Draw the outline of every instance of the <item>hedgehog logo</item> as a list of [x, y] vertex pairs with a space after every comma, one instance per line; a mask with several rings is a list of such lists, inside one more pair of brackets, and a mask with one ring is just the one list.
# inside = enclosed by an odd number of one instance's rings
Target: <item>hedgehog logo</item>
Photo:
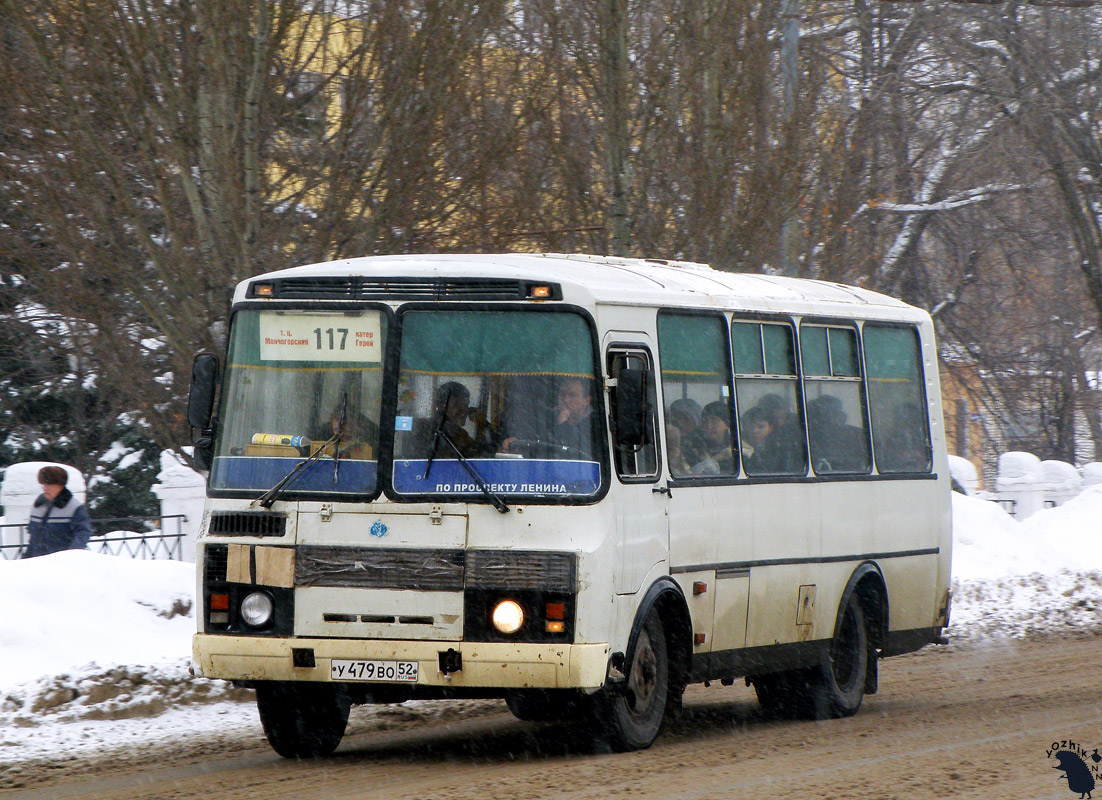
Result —
[[1053, 742], [1047, 752], [1047, 756], [1056, 760], [1052, 768], [1062, 772], [1057, 780], [1066, 780], [1068, 789], [1082, 800], [1090, 800], [1096, 787], [1102, 780], [1102, 768], [1099, 764], [1102, 759], [1096, 747], [1091, 755], [1082, 747], [1073, 741], [1063, 740], [1058, 742]]

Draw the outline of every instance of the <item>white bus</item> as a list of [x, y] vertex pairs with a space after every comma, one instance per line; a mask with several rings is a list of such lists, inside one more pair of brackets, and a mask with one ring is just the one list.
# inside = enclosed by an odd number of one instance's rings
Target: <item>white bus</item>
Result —
[[224, 373], [214, 355], [197, 356], [188, 413], [210, 476], [198, 558], [200, 608], [193, 656], [203, 675], [255, 688], [260, 717], [273, 749], [285, 757], [328, 755], [342, 740], [351, 704], [498, 696], [522, 720], [578, 716], [618, 751], [649, 747], [691, 683], [745, 679], [769, 713], [819, 718], [851, 715], [877, 686], [877, 660], [939, 641], [950, 614], [950, 492], [932, 324], [927, 313], [881, 294], [831, 283], [717, 271], [699, 264], [575, 255], [433, 255], [360, 258], [282, 270], [246, 280], [236, 289]]

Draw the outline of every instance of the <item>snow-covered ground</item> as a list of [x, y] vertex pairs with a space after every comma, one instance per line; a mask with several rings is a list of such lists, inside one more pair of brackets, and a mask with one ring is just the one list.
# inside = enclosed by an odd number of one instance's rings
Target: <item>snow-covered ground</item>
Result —
[[[17, 770], [19, 763], [65, 754], [70, 757], [199, 735], [205, 732], [260, 734], [259, 722], [249, 694], [225, 684], [190, 675], [190, 638], [194, 628], [194, 565], [176, 562], [133, 560], [84, 552], [68, 552], [26, 561], [0, 561], [0, 764]], [[966, 646], [978, 640], [1097, 628], [1102, 607], [1102, 486], [1095, 486], [1060, 508], [1041, 511], [1019, 524], [990, 502], [954, 494], [954, 598], [950, 639]], [[402, 714], [439, 714], [438, 702], [406, 705]], [[356, 714], [389, 714], [385, 709], [366, 708]]]

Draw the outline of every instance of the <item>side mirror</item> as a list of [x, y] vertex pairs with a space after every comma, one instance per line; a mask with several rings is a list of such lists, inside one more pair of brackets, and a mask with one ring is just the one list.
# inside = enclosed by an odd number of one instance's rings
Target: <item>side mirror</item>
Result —
[[647, 370], [624, 368], [617, 375], [615, 406], [616, 442], [621, 447], [637, 448], [646, 443], [648, 411], [646, 399]]
[[210, 427], [213, 411], [215, 392], [219, 369], [219, 359], [214, 355], [200, 352], [193, 361], [192, 383], [190, 388], [187, 415], [188, 424], [193, 428], [206, 429]]

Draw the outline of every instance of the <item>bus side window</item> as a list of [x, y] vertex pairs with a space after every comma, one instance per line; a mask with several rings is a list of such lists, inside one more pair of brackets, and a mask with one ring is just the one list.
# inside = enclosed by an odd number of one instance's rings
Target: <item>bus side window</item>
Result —
[[806, 435], [802, 419], [792, 326], [786, 323], [736, 322], [731, 325], [731, 335], [744, 469], [749, 476], [768, 475], [805, 475], [807, 471], [807, 454]]
[[844, 473], [867, 473], [871, 467], [868, 424], [866, 419], [856, 335], [854, 328], [817, 325], [801, 325], [801, 354], [812, 466], [817, 474]]
[[[655, 410], [657, 399], [654, 377], [649, 355], [644, 351], [610, 351], [608, 357], [609, 376], [614, 380], [618, 379], [622, 371], [629, 370], [644, 374], [645, 379], [643, 388], [646, 412], [642, 442], [637, 444], [625, 444], [618, 441], [617, 432], [613, 424], [613, 456], [618, 475], [622, 478], [656, 478], [658, 473], [656, 422]], [[610, 420], [616, 420], [619, 409], [617, 405], [617, 389], [610, 391]]]
[[880, 473], [930, 471], [932, 462], [927, 407], [918, 333], [913, 327], [866, 324], [863, 329], [863, 336], [876, 467]]
[[738, 474], [738, 433], [734, 421], [727, 326], [725, 318], [717, 314], [688, 314], [661, 311], [658, 318], [659, 348], [666, 415], [666, 435], [670, 475], [676, 478], [732, 477]]

